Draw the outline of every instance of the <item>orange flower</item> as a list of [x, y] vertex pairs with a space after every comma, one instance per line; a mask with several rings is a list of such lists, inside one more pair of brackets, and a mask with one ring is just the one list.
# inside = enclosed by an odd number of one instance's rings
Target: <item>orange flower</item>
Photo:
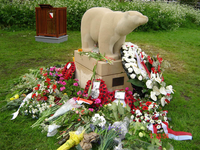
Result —
[[82, 49], [78, 49], [78, 52], [82, 52]]

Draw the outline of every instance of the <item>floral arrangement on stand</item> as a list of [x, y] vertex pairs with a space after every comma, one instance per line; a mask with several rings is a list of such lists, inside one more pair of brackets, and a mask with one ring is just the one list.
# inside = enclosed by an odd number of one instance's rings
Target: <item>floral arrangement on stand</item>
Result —
[[[104, 150], [110, 149], [119, 150], [133, 149], [134, 148], [151, 150], [162, 149], [172, 150], [173, 146], [161, 140], [168, 137], [166, 131], [170, 130], [168, 126], [167, 110], [163, 110], [163, 107], [171, 101], [174, 90], [170, 84], [168, 87], [164, 81], [162, 69], [165, 64], [161, 57], [151, 57], [142, 52], [138, 46], [131, 43], [125, 43], [122, 47], [121, 51], [122, 57], [122, 64], [129, 78], [129, 82], [131, 82], [134, 90], [130, 91], [128, 88], [108, 91], [106, 83], [101, 79], [95, 79], [96, 65], [94, 66], [92, 78], [86, 84], [84, 89], [79, 87], [78, 80], [74, 78], [75, 70], [75, 62], [69, 62], [63, 66], [56, 66], [48, 68], [41, 68], [37, 70], [33, 70], [21, 77], [12, 90], [12, 94], [9, 94], [7, 98], [8, 104], [2, 110], [8, 108], [18, 108], [17, 112], [13, 113], [12, 120], [16, 118], [18, 114], [27, 115], [38, 120], [31, 126], [32, 128], [39, 127], [44, 132], [46, 132], [48, 137], [57, 135], [59, 140], [58, 144], [62, 145], [57, 150], [65, 150], [74, 147], [79, 150], [87, 150], [91, 149]], [[105, 57], [97, 52], [84, 53], [80, 48], [79, 53], [82, 55], [87, 55], [94, 58], [98, 61], [105, 61], [111, 64], [113, 60]]]

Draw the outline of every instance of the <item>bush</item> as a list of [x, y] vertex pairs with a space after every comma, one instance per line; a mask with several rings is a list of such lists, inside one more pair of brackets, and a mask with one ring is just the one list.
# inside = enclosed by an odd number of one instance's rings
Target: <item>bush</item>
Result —
[[0, 26], [3, 27], [17, 28], [19, 29], [24, 28], [28, 28], [35, 29], [35, 7], [39, 7], [38, 3], [39, 4], [50, 4], [54, 7], [67, 7], [67, 30], [80, 30], [81, 19], [86, 10], [93, 7], [106, 7], [112, 9], [112, 10], [123, 11], [135, 10], [140, 12], [147, 16], [148, 16], [149, 20], [147, 24], [141, 26], [136, 30], [144, 30], [142, 31], [151, 30], [172, 30], [177, 28], [181, 26], [189, 26], [192, 24], [200, 25], [200, 11], [196, 10], [189, 6], [183, 5], [176, 3], [154, 2], [147, 2], [137, 1], [120, 3], [115, 0], [55, 0], [57, 1], [51, 0], [38, 0], [34, 1], [30, 0], [0, 0]]

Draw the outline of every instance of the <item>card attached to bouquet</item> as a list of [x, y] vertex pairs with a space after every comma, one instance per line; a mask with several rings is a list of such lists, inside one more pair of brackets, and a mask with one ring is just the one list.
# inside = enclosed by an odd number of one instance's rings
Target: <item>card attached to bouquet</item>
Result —
[[95, 82], [94, 80], [93, 85], [93, 89], [99, 89], [100, 85], [100, 82]]
[[71, 63], [70, 63], [67, 65], [67, 69], [69, 69], [71, 67]]
[[120, 91], [116, 91], [115, 94], [115, 99], [117, 99], [124, 100], [125, 98], [125, 92]]

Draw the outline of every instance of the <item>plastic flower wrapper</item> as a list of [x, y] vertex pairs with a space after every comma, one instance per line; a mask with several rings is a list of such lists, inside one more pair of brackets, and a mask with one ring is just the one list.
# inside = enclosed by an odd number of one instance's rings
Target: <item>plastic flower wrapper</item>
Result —
[[83, 138], [83, 133], [84, 135], [85, 131], [83, 127], [80, 127], [76, 130], [78, 131], [69, 132], [70, 137], [69, 140], [68, 140], [61, 146], [56, 150], [67, 150], [71, 148], [76, 145], [78, 145]]
[[76, 99], [72, 98], [69, 100], [58, 109], [53, 116], [49, 117], [46, 121], [49, 121], [55, 118], [60, 116], [61, 115], [62, 115], [68, 111], [73, 109], [74, 108], [78, 108], [82, 106], [80, 105], [78, 105], [75, 100]]

